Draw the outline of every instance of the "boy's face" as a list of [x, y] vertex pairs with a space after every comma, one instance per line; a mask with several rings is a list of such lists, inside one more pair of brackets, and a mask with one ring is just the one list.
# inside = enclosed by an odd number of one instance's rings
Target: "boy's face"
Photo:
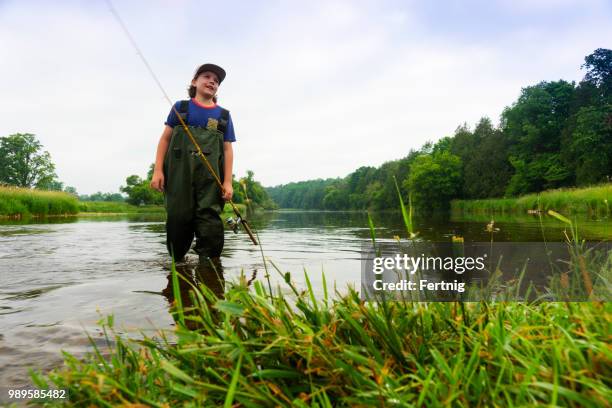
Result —
[[206, 71], [202, 73], [196, 78], [192, 81], [192, 85], [196, 87], [197, 92], [208, 98], [211, 98], [216, 95], [219, 85], [219, 80], [216, 74], [210, 71]]

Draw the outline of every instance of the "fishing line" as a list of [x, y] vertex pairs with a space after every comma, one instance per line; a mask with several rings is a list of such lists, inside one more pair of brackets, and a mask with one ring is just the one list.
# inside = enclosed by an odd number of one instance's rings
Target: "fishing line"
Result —
[[[106, 0], [110, 10], [122, 29], [124, 33], [136, 51], [137, 54], [146, 67], [150, 74], [161, 91], [164, 97], [169, 104], [174, 108], [174, 106], [158, 78], [152, 69], [150, 65], [134, 39], [133, 38], [129, 31], [110, 0]], [[176, 109], [174, 109], [177, 114]]]

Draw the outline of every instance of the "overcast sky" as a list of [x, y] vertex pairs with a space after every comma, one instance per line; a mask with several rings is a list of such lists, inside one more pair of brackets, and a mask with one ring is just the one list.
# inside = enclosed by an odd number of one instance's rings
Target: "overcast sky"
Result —
[[[186, 89], [198, 64], [211, 61], [220, 65], [229, 73], [219, 90], [219, 104], [231, 111], [236, 131], [234, 173], [241, 178], [249, 168], [265, 186], [316, 178], [342, 177], [364, 164], [374, 166], [405, 156], [411, 148], [419, 148], [424, 142], [452, 134], [463, 121], [473, 126], [483, 115], [497, 123], [503, 108], [516, 100], [522, 87], [544, 80], [580, 80], [585, 73], [579, 69], [585, 56], [598, 48], [612, 48], [612, 1], [606, 0], [288, 1], [159, 1], [127, 2], [115, 0], [115, 6], [173, 101], [187, 98]], [[157, 143], [170, 107], [103, 1], [0, 1], [0, 137], [19, 132], [34, 133], [51, 154], [61, 181], [82, 193], [117, 192], [129, 174], [144, 175], [154, 159]]]

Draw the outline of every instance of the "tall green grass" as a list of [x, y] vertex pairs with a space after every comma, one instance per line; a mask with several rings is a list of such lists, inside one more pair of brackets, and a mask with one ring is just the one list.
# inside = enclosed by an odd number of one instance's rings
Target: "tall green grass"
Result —
[[[609, 346], [612, 326], [612, 304], [600, 302], [582, 303], [512, 303], [500, 302], [444, 303], [363, 301], [354, 289], [329, 295], [327, 281], [322, 276], [322, 297], [316, 294], [305, 271], [306, 288], [296, 287], [289, 272], [283, 272], [271, 261], [284, 286], [273, 289], [257, 280], [251, 288], [244, 277], [230, 283], [222, 298], [203, 285], [195, 286], [171, 267], [175, 303], [170, 308], [177, 325], [171, 339], [165, 334], [155, 338], [143, 334], [140, 340], [123, 339], [114, 329], [112, 316], [101, 322], [108, 344], [103, 350], [93, 343], [94, 353], [81, 360], [65, 352], [65, 367], [45, 375], [32, 372], [33, 381], [39, 388], [60, 387], [68, 390], [71, 402], [48, 401], [46, 406], [95, 406], [212, 407], [305, 407], [540, 406], [607, 407], [612, 397], [612, 351]], [[179, 278], [190, 284], [190, 306], [180, 302]], [[409, 211], [405, 211], [407, 232], [412, 235]], [[559, 214], [550, 213], [572, 227], [571, 222]], [[369, 219], [373, 242], [375, 237], [373, 220]], [[575, 273], [582, 280], [580, 267]]]
[[[532, 406], [541, 405], [593, 407], [606, 406], [611, 398], [612, 358], [609, 335], [612, 324], [612, 309], [610, 303], [479, 303], [461, 304], [455, 303], [363, 302], [356, 291], [318, 298], [309, 284], [306, 290], [298, 289], [288, 276], [276, 268], [285, 279], [290, 296], [281, 287], [270, 294], [258, 280], [252, 289], [243, 281], [232, 284], [222, 300], [203, 286], [192, 292], [194, 307], [188, 310], [173, 306], [177, 326], [174, 339], [145, 337], [141, 340], [125, 340], [114, 332], [112, 318], [103, 323], [109, 346], [81, 361], [65, 352], [65, 368], [53, 371], [47, 376], [32, 374], [37, 387], [47, 388], [52, 385], [69, 390], [71, 406], [109, 406], [140, 404], [156, 407], [197, 406], [291, 407], [382, 406]], [[202, 328], [190, 331], [184, 324], [187, 318]], [[49, 401], [48, 406], [65, 406], [56, 401]]]
[[515, 198], [509, 198], [474, 200], [453, 200], [451, 204], [451, 210], [455, 212], [474, 213], [484, 212], [489, 213], [525, 213], [529, 211], [539, 211], [544, 212], [552, 210], [569, 214], [582, 213], [592, 215], [607, 216], [611, 215], [610, 208], [612, 201], [612, 183], [585, 188], [549, 190], [536, 194], [531, 194]]
[[76, 214], [79, 210], [78, 201], [76, 197], [68, 193], [53, 191], [46, 191], [33, 189], [14, 187], [0, 186], [0, 216], [14, 217], [19, 218], [32, 216], [65, 215]]

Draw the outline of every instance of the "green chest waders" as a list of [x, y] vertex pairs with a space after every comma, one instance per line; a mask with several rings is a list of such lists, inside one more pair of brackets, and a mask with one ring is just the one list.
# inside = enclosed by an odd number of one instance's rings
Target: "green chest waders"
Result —
[[[165, 190], [165, 202], [167, 213], [166, 229], [167, 233], [167, 248], [177, 261], [182, 260], [189, 249], [195, 233], [196, 241], [195, 250], [200, 256], [215, 257], [220, 256], [224, 242], [224, 227], [220, 216], [224, 203], [220, 190], [209, 170], [195, 153], [195, 148], [182, 126], [175, 126], [169, 147], [164, 160]], [[223, 183], [223, 134], [218, 130], [190, 126], [189, 129], [216, 173]]]

